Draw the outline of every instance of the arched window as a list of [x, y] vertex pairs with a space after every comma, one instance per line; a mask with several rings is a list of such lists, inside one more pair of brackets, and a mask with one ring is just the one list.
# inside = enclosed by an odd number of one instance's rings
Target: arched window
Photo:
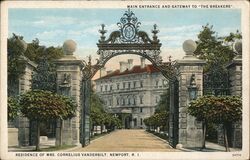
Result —
[[136, 105], [136, 97], [133, 97], [133, 105]]
[[159, 82], [159, 80], [156, 80], [155, 83], [155, 87], [158, 88]]
[[117, 105], [119, 105], [119, 98], [117, 96], [116, 101], [117, 99]]
[[158, 96], [155, 96], [155, 103], [158, 103], [159, 99]]
[[140, 104], [143, 104], [143, 96], [140, 96]]
[[125, 105], [125, 100], [126, 99], [122, 98], [122, 105]]
[[132, 98], [128, 97], [128, 101], [127, 104], [130, 105], [131, 103], [131, 99]]
[[133, 84], [133, 88], [136, 88], [136, 81], [134, 81]]
[[140, 81], [140, 87], [143, 88], [143, 81]]

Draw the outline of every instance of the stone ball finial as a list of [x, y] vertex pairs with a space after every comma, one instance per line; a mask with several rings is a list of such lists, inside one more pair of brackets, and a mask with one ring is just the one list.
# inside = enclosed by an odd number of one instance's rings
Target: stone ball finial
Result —
[[28, 45], [24, 40], [20, 40], [20, 44], [21, 43], [24, 50], [24, 53], [27, 49]]
[[234, 50], [239, 54], [237, 55], [242, 55], [242, 41], [239, 40], [235, 42], [233, 48], [234, 46]]
[[76, 49], [76, 45], [77, 45], [75, 41], [71, 40], [66, 40], [63, 45], [63, 51], [65, 55], [73, 55], [73, 53], [74, 53]]
[[15, 36], [15, 41], [19, 43], [20, 44], [21, 44], [22, 49], [23, 47], [23, 52], [25, 52], [27, 50], [28, 44], [24, 41], [22, 36], [19, 36], [13, 33], [14, 38]]
[[189, 40], [184, 41], [183, 45], [183, 49], [187, 56], [188, 55], [193, 55], [193, 52], [196, 50], [197, 46], [195, 42], [193, 40], [189, 39]]

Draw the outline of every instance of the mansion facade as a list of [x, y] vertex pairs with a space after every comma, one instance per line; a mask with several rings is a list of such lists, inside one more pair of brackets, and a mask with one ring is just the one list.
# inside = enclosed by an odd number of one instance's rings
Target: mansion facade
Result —
[[141, 57], [141, 65], [133, 65], [133, 59], [128, 59], [127, 62], [120, 62], [120, 69], [114, 71], [110, 71], [106, 72], [105, 68], [100, 69], [100, 78], [95, 80], [97, 94], [104, 100], [105, 107], [108, 112], [113, 113], [117, 116], [122, 120], [122, 127], [127, 129], [132, 128], [145, 128], [143, 120], [148, 117], [154, 114], [155, 108], [159, 101], [162, 94], [167, 90], [168, 86], [168, 82], [158, 69], [154, 68], [152, 64], [145, 64], [145, 58]]

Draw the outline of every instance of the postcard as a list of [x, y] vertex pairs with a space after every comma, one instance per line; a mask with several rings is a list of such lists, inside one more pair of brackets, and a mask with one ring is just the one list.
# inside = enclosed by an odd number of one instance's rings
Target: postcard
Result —
[[1, 2], [1, 77], [0, 81], [1, 95], [1, 140], [1, 159], [130, 159], [164, 160], [169, 159], [249, 159], [249, 25], [249, 2], [244, 0], [234, 1], [184, 1], [5, 1]]

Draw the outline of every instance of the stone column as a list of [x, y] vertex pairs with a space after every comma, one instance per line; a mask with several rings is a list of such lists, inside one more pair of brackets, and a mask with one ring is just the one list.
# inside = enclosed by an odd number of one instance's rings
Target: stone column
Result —
[[[19, 146], [26, 146], [31, 145], [33, 144], [32, 140], [33, 136], [31, 134], [30, 122], [28, 118], [21, 116], [18, 119], [18, 134]], [[32, 75], [34, 71], [37, 66], [38, 65], [34, 63], [29, 60], [25, 57], [22, 57], [22, 60], [25, 61], [26, 65], [24, 74], [20, 77], [19, 82], [19, 94], [23, 93], [31, 89], [31, 83]]]
[[189, 89], [191, 85], [192, 85], [194, 81], [197, 87], [197, 97], [201, 96], [202, 95], [203, 87], [203, 66], [205, 63], [205, 61], [196, 58], [193, 54], [196, 48], [196, 44], [194, 41], [190, 40], [186, 40], [183, 44], [183, 49], [186, 55], [184, 56], [182, 60], [178, 60], [177, 62], [178, 66], [178, 70], [179, 92], [179, 128], [178, 143], [180, 143], [176, 146], [191, 147], [189, 148], [196, 147], [201, 147], [202, 145], [202, 123], [197, 121], [195, 117], [192, 116], [187, 113], [187, 109], [188, 105], [191, 100], [191, 97], [189, 97]]
[[[230, 93], [231, 95], [242, 96], [242, 43], [240, 42], [236, 42], [234, 46], [234, 48], [237, 53], [237, 55], [227, 67], [228, 71], [229, 71], [230, 89]], [[236, 122], [232, 124], [232, 130], [233, 128], [232, 135], [232, 147], [236, 147], [241, 148], [242, 146], [242, 121], [238, 122]]]
[[[72, 40], [68, 40], [64, 42], [63, 47], [64, 56], [60, 59], [56, 61], [55, 62], [57, 70], [57, 92], [64, 95], [68, 96], [74, 99], [76, 102], [78, 106], [77, 110], [80, 111], [80, 101], [81, 75], [81, 71], [84, 65], [83, 61], [75, 57], [73, 54], [76, 48], [76, 43]], [[62, 144], [71, 145], [80, 145], [80, 114], [81, 113], [77, 112], [75, 117], [71, 119], [65, 120], [62, 121], [62, 123], [58, 123], [58, 127], [56, 131], [56, 144], [59, 145], [60, 137], [60, 128], [62, 125], [63, 129], [61, 133], [62, 135]]]

